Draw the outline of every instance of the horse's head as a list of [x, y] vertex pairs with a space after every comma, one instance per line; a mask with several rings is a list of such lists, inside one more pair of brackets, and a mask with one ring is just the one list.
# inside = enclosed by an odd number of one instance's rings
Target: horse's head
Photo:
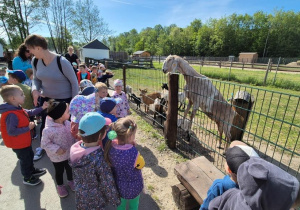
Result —
[[162, 69], [165, 74], [169, 72], [173, 73], [177, 73], [176, 72], [178, 66], [177, 62], [176, 55], [169, 55], [164, 62], [163, 65]]

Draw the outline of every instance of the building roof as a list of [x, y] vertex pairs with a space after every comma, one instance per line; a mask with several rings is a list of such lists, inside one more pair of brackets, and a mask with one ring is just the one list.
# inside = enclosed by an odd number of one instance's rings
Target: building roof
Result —
[[132, 54], [134, 54], [138, 55], [143, 53], [144, 52], [149, 52], [147, 51], [137, 51]]
[[102, 49], [109, 50], [109, 48], [97, 39], [96, 39], [92, 41], [82, 47], [82, 48], [97, 49]]
[[242, 52], [239, 54], [257, 54], [257, 52]]

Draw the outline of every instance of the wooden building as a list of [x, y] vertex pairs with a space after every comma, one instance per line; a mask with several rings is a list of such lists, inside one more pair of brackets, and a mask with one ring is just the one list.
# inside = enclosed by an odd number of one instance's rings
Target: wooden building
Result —
[[253, 63], [257, 62], [258, 56], [259, 55], [255, 52], [241, 52], [239, 55], [239, 62], [252, 63]]
[[147, 51], [137, 51], [135, 52], [134, 52], [132, 57], [150, 57], [151, 56], [149, 52]]
[[108, 59], [109, 57], [109, 48], [97, 39], [96, 39], [83, 46], [80, 50], [80, 60], [84, 61], [86, 56], [87, 57], [97, 59]]

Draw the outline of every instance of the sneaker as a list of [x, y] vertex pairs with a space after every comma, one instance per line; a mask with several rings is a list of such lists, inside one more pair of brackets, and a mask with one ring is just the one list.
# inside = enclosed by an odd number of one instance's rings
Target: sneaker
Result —
[[42, 158], [42, 157], [45, 152], [42, 148], [38, 147], [37, 149], [36, 147], [36, 154], [34, 156], [33, 160], [36, 161]]
[[66, 186], [62, 185], [61, 186], [57, 186], [57, 192], [59, 196], [59, 197], [63, 198], [67, 196], [68, 196], [68, 192], [66, 188]]
[[32, 175], [37, 176], [41, 176], [45, 174], [47, 173], [45, 172], [47, 172], [45, 168], [35, 168], [35, 169], [32, 174]]
[[33, 186], [35, 186], [41, 183], [41, 180], [40, 179], [33, 176], [32, 175], [29, 179], [25, 179], [24, 177], [23, 184]]
[[75, 185], [73, 179], [72, 181], [68, 181], [68, 184], [70, 188], [74, 193], [75, 191]]

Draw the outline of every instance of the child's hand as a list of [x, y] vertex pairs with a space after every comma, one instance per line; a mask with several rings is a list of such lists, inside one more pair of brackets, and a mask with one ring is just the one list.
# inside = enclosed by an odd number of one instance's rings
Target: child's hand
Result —
[[127, 115], [131, 115], [132, 114], [130, 110], [128, 110], [127, 113]]
[[49, 103], [45, 101], [42, 106], [43, 109], [47, 109], [49, 104]]
[[31, 130], [35, 127], [35, 123], [34, 122], [30, 122], [28, 128], [29, 126], [30, 131]]
[[61, 155], [65, 153], [66, 151], [61, 148], [59, 148], [56, 153], [56, 154]]

